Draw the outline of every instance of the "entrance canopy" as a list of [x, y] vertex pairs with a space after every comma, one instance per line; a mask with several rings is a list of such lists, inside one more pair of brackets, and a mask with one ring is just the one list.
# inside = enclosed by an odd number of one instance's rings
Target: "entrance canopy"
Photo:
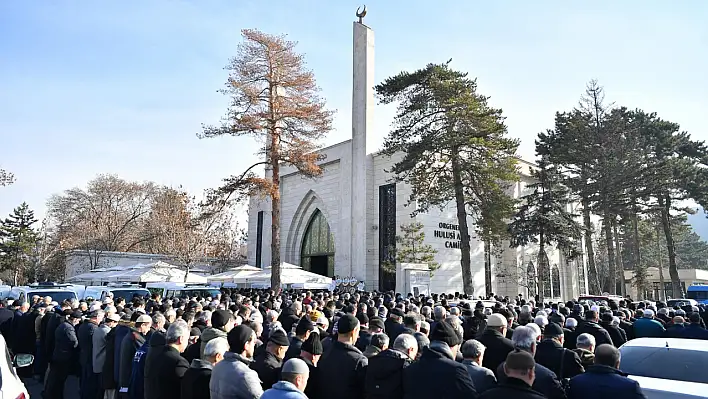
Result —
[[224, 283], [234, 282], [234, 280], [239, 278], [248, 276], [262, 271], [262, 269], [254, 266], [245, 265], [236, 267], [230, 269], [225, 272], [212, 275], [207, 277], [208, 282], [211, 283], [215, 282]]

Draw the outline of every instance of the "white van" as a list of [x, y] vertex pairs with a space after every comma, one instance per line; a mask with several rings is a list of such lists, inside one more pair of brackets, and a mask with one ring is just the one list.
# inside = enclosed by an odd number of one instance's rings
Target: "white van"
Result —
[[147, 298], [150, 296], [150, 290], [143, 288], [136, 284], [120, 283], [111, 283], [105, 286], [87, 286], [83, 298], [85, 300], [90, 299], [102, 301], [107, 297], [109, 293], [113, 294], [113, 299], [122, 298], [129, 302], [136, 296]]
[[154, 283], [147, 283], [146, 288], [152, 293], [157, 293], [163, 298], [187, 298], [198, 297], [205, 298], [210, 297], [213, 299], [217, 297], [221, 292], [218, 288], [205, 284], [180, 283], [172, 282], [156, 282]]
[[71, 285], [48, 282], [41, 283], [35, 283], [28, 286], [17, 286], [12, 288], [7, 296], [8, 300], [10, 298], [24, 302], [29, 302], [35, 294], [40, 297], [50, 296], [54, 302], [60, 303], [65, 300], [69, 300], [78, 299], [77, 293], [73, 290]]

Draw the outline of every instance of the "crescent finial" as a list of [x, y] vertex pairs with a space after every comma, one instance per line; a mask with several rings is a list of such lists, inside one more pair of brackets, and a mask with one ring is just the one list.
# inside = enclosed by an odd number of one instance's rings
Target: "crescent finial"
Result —
[[359, 19], [359, 23], [363, 23], [363, 19], [366, 15], [367, 14], [367, 10], [366, 5], [363, 5], [363, 7], [358, 7], [356, 13], [356, 15]]

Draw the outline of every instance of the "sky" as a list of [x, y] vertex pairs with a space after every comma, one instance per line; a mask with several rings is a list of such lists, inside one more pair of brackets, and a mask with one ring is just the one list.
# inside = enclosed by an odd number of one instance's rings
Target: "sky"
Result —
[[[359, 3], [349, 0], [312, 1], [178, 0], [70, 1], [0, 1], [0, 167], [15, 173], [17, 183], [0, 189], [0, 215], [6, 215], [24, 200], [43, 218], [47, 197], [73, 187], [81, 187], [98, 174], [110, 173], [132, 181], [149, 181], [186, 189], [198, 197], [204, 189], [218, 186], [222, 178], [239, 173], [256, 161], [256, 144], [248, 138], [197, 139], [202, 124], [218, 124], [228, 104], [228, 98], [216, 92], [228, 77], [223, 68], [236, 52], [241, 29], [255, 28], [297, 41], [330, 109], [336, 110], [334, 130], [323, 144], [330, 145], [351, 138], [352, 26]], [[421, 1], [377, 0], [368, 2], [365, 22], [376, 35], [376, 83], [396, 73], [452, 59], [452, 67], [477, 78], [480, 92], [491, 97], [490, 104], [503, 109], [510, 135], [521, 139], [520, 156], [533, 160], [536, 133], [553, 127], [554, 113], [575, 107], [588, 81], [596, 78], [605, 89], [607, 102], [657, 112], [661, 117], [678, 123], [696, 139], [708, 140], [708, 121], [703, 113], [708, 107], [708, 2], [697, 0], [674, 2], [640, 0], [579, 2], [557, 1]], [[395, 107], [376, 106], [372, 147], [378, 148], [389, 130]]]

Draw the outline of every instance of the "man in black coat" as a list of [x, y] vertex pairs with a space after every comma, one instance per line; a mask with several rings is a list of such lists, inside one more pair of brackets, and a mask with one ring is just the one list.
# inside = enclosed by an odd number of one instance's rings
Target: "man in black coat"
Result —
[[[596, 345], [607, 344], [613, 345], [612, 340], [607, 330], [603, 328], [598, 324], [599, 318], [598, 311], [591, 310], [585, 313], [585, 321], [580, 322], [576, 330], [577, 336], [583, 333], [587, 333], [594, 336], [596, 341]], [[573, 347], [569, 349], [575, 349], [575, 343], [570, 343]]]
[[515, 349], [511, 340], [505, 337], [508, 324], [506, 318], [500, 314], [493, 314], [488, 317], [485, 330], [482, 333], [478, 341], [483, 344], [486, 348], [482, 366], [496, 372], [500, 364], [504, 362], [508, 353]]
[[383, 351], [377, 355], [369, 358], [369, 362], [366, 373], [365, 384], [365, 390], [367, 399], [403, 399], [403, 375], [404, 371], [413, 361], [416, 357], [418, 346], [416, 338], [412, 335], [408, 334], [400, 334], [393, 343], [391, 348]]
[[5, 340], [8, 344], [12, 343], [13, 336], [12, 331], [13, 320], [15, 315], [14, 311], [8, 308], [6, 300], [0, 300], [0, 333], [4, 336]]
[[579, 356], [574, 352], [563, 347], [564, 335], [562, 328], [558, 324], [551, 322], [544, 328], [544, 340], [538, 344], [535, 356], [536, 363], [541, 364], [555, 373], [560, 379], [573, 377], [584, 372]]
[[298, 323], [295, 330], [295, 335], [291, 338], [289, 342], [288, 349], [284, 356], [283, 363], [291, 358], [299, 357], [302, 343], [308, 339], [310, 334], [316, 328], [308, 316], [303, 316]]
[[261, 352], [255, 356], [254, 361], [250, 364], [250, 368], [257, 372], [262, 384], [264, 390], [270, 389], [279, 379], [280, 370], [283, 363], [283, 357], [288, 349], [289, 341], [282, 330], [278, 329], [273, 331], [266, 345], [266, 350]]
[[515, 350], [508, 355], [504, 364], [503, 372], [507, 377], [503, 383], [483, 393], [479, 399], [506, 399], [510, 398], [519, 399], [542, 399], [546, 397], [531, 388], [535, 380], [535, 364], [533, 356], [526, 352], [518, 350]]
[[359, 337], [355, 345], [360, 351], [364, 352], [369, 345], [371, 345], [371, 341], [373, 334], [384, 333], [385, 327], [384, 323], [382, 319], [378, 317], [373, 317], [369, 319], [368, 329], [360, 331]]
[[286, 333], [292, 333], [292, 327], [297, 324], [299, 320], [302, 313], [302, 303], [298, 302], [294, 302], [291, 306], [283, 310], [278, 319]]
[[354, 345], [358, 337], [360, 327], [359, 322], [353, 315], [345, 314], [337, 321], [337, 338], [332, 343], [330, 348], [326, 350], [324, 355], [317, 365], [319, 373], [316, 395], [310, 399], [327, 399], [331, 398], [346, 399], [361, 399], [365, 398], [364, 384], [368, 359]]
[[181, 381], [189, 366], [188, 362], [180, 355], [187, 347], [189, 339], [190, 330], [187, 325], [183, 320], [179, 320], [171, 324], [165, 336], [166, 341], [166, 345], [150, 349], [159, 351], [149, 365], [146, 360], [145, 370], [144, 397], [152, 399], [181, 399]]
[[82, 399], [95, 399], [98, 395], [100, 388], [100, 383], [98, 380], [98, 375], [95, 374], [93, 368], [93, 336], [105, 313], [101, 310], [97, 310], [89, 313], [89, 319], [79, 325], [77, 334], [79, 345], [79, 364], [81, 368], [80, 390]]
[[210, 399], [210, 391], [209, 387], [213, 366], [222, 360], [225, 352], [229, 350], [229, 345], [226, 338], [216, 338], [209, 341], [205, 347], [203, 359], [194, 359], [185, 373], [181, 382], [181, 399]]
[[[536, 363], [534, 369], [535, 378], [532, 385], [532, 389], [550, 399], [565, 399], [566, 397], [564, 390], [555, 373], [539, 363]], [[530, 327], [523, 326], [517, 328], [514, 333], [512, 341], [515, 348], [520, 350], [525, 351], [534, 356], [536, 352], [536, 332]], [[504, 362], [496, 369], [497, 378], [499, 384], [505, 384], [507, 377], [504, 371]]]
[[478, 396], [473, 383], [465, 366], [454, 360], [460, 347], [462, 336], [446, 321], [438, 321], [430, 335], [431, 342], [429, 347], [423, 349], [423, 353], [418, 361], [405, 369], [403, 375], [403, 399], [428, 399], [433, 398], [458, 399], [474, 399]]
[[77, 310], [69, 314], [65, 320], [58, 326], [55, 332], [55, 341], [54, 350], [45, 388], [44, 399], [63, 399], [64, 395], [64, 385], [70, 373], [75, 371], [78, 355], [77, 350], [79, 342], [76, 333], [75, 327], [80, 321], [82, 317], [81, 312]]
[[299, 357], [301, 359], [305, 362], [309, 370], [308, 382], [304, 392], [307, 397], [312, 399], [316, 397], [316, 390], [318, 387], [319, 382], [318, 377], [318, 370], [317, 366], [323, 352], [323, 348], [318, 333], [313, 333], [302, 345]]

